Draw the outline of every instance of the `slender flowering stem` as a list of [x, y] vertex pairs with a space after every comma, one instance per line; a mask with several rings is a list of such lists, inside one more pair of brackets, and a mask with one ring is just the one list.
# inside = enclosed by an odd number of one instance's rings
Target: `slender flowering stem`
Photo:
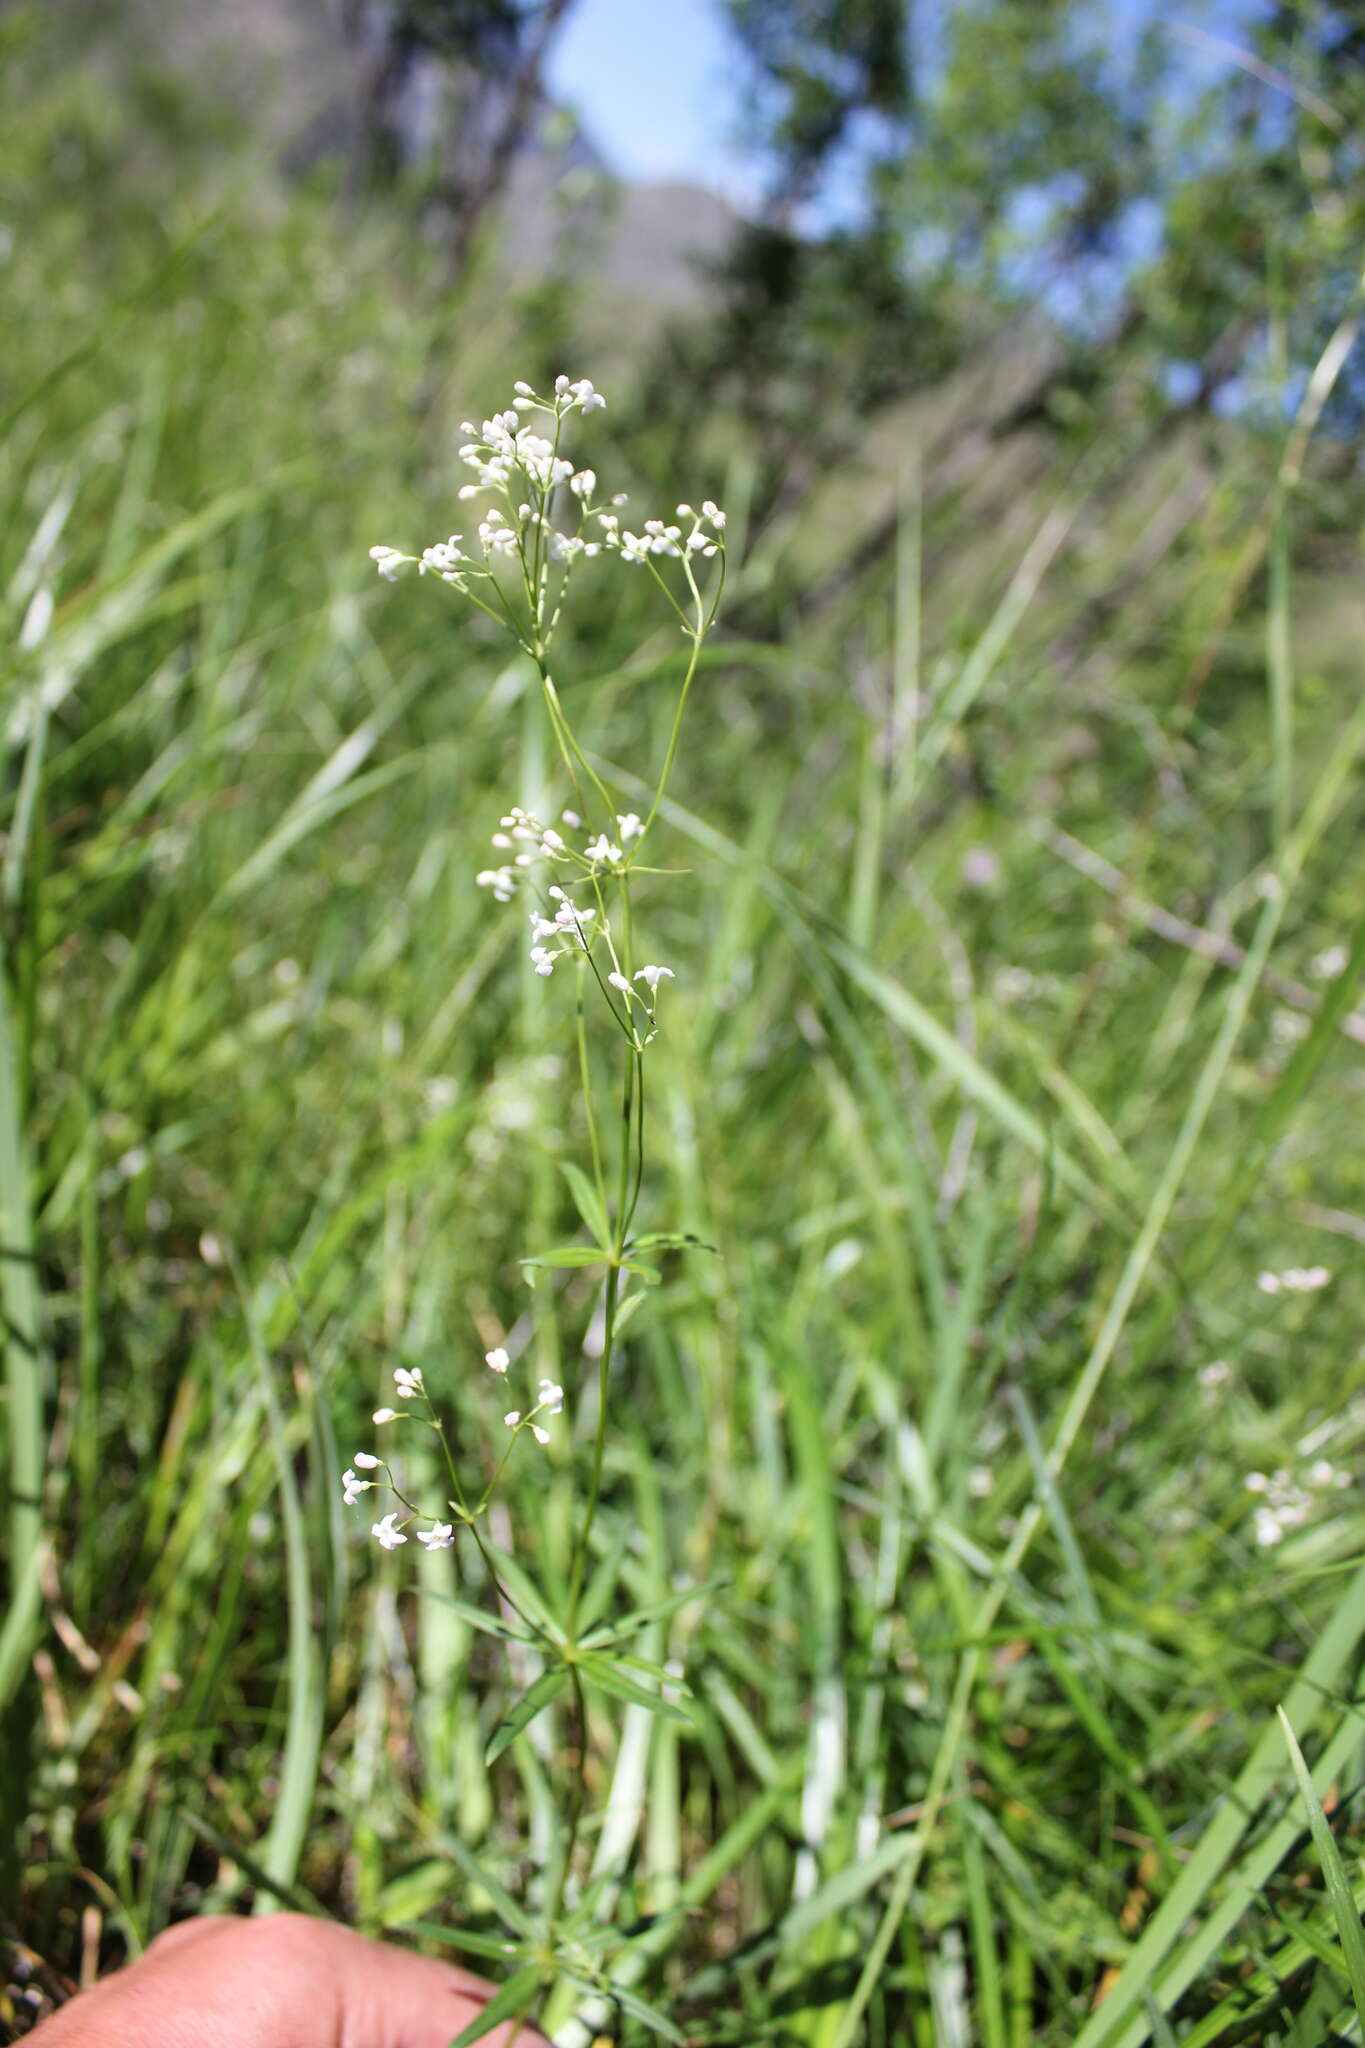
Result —
[[[370, 551], [381, 576], [392, 582], [409, 569], [436, 576], [504, 626], [536, 668], [555, 746], [576, 807], [550, 822], [514, 805], [492, 835], [496, 862], [475, 877], [499, 903], [530, 896], [531, 962], [538, 976], [550, 977], [564, 959], [576, 966], [574, 1035], [595, 1207], [589, 1226], [597, 1243], [526, 1264], [604, 1264], [595, 1416], [560, 1617], [546, 1599], [539, 1624], [506, 1586], [482, 1527], [513, 1455], [527, 1439], [545, 1448], [566, 1400], [563, 1388], [542, 1378], [533, 1399], [513, 1393], [502, 1418], [507, 1437], [482, 1488], [463, 1483], [453, 1443], [416, 1368], [394, 1373], [399, 1399], [423, 1398], [445, 1459], [452, 1522], [435, 1515], [417, 1539], [429, 1549], [450, 1547], [457, 1527], [468, 1530], [498, 1595], [550, 1659], [559, 1657], [569, 1682], [578, 1753], [563, 1796], [566, 1824], [549, 1882], [548, 1932], [554, 1940], [577, 1861], [588, 1797], [586, 1667], [580, 1662], [579, 1621], [605, 1477], [625, 1273], [646, 1173], [646, 1053], [659, 1032], [664, 984], [675, 979], [672, 968], [637, 961], [632, 877], [669, 785], [704, 642], [716, 620], [725, 570], [725, 514], [712, 502], [626, 527], [621, 495], [602, 497], [594, 470], [575, 467], [564, 448], [570, 428], [606, 404], [589, 380], [560, 376], [544, 396], [519, 381], [512, 404], [476, 426], [467, 422], [460, 457], [475, 474], [459, 498], [485, 501], [473, 542], [454, 535], [412, 556], [385, 544]], [[645, 568], [690, 643], [647, 816], [616, 810], [616, 800], [576, 734], [553, 678], [551, 650], [571, 585], [594, 562]], [[623, 1040], [615, 1121], [597, 1101], [603, 1078], [590, 1031], [589, 1002], [594, 989]], [[347, 1503], [381, 1482], [414, 1520], [423, 1515], [373, 1453], [357, 1452], [358, 1471], [384, 1470], [383, 1482], [345, 1473]], [[376, 1540], [387, 1549], [407, 1543], [395, 1510], [373, 1526]], [[514, 1361], [501, 1345], [484, 1356], [497, 1384], [506, 1382]], [[377, 1424], [398, 1422], [397, 1410], [380, 1409]]]

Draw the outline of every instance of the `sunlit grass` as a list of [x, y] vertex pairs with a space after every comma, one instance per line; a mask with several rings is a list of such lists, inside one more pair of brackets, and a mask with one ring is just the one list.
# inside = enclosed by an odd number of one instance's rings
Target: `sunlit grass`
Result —
[[[1275, 1710], [1283, 1702], [1360, 1901], [1358, 1648], [1365, 1621], [1359, 1497], [1310, 1473], [1358, 1470], [1362, 1438], [1359, 1045], [1345, 1030], [1362, 966], [1358, 691], [1295, 669], [1294, 574], [1276, 570], [1273, 632], [1233, 633], [1193, 702], [1187, 685], [1275, 452], [1241, 444], [1173, 582], [1131, 590], [1086, 669], [1060, 639], [1128, 560], [1083, 474], [1050, 477], [968, 579], [940, 560], [955, 501], [903, 502], [899, 568], [879, 560], [809, 618], [776, 550], [746, 585], [696, 684], [691, 755], [663, 813], [665, 858], [700, 884], [658, 891], [657, 926], [680, 973], [655, 1081], [654, 1206], [720, 1250], [676, 1269], [630, 1330], [595, 1557], [596, 1598], [661, 1599], [680, 1572], [715, 1589], [658, 1630], [644, 1655], [685, 1662], [697, 1731], [593, 1709], [604, 1911], [636, 1931], [633, 1981], [692, 2038], [822, 2043], [1223, 2041], [1316, 2043], [1351, 2025], [1351, 1978]], [[6, 127], [10, 300], [59, 318], [21, 328], [4, 361], [0, 574], [8, 608], [0, 1153], [8, 1339], [9, 1607], [0, 1637], [8, 1924], [72, 1971], [92, 1901], [110, 1963], [177, 1915], [280, 1898], [484, 1955], [534, 1892], [563, 1826], [547, 1793], [554, 1715], [483, 1769], [509, 1690], [457, 1608], [448, 1556], [400, 1569], [351, 1543], [336, 1475], [397, 1364], [418, 1365], [479, 1443], [488, 1391], [450, 1366], [522, 1327], [536, 1369], [577, 1387], [590, 1290], [564, 1274], [554, 1317], [537, 1312], [515, 1260], [572, 1223], [558, 1160], [582, 1151], [520, 932], [474, 890], [491, 814], [554, 783], [532, 671], [453, 609], [376, 610], [366, 546], [426, 510], [433, 535], [451, 525], [450, 391], [501, 385], [511, 314], [442, 299], [394, 228], [253, 184], [214, 207], [196, 187], [173, 220], [107, 191], [97, 122], [57, 86]], [[671, 704], [613, 581], [563, 659], [577, 725], [617, 771], [660, 747]], [[550, 1583], [571, 1548], [569, 1490], [553, 1462], [511, 1477], [506, 1532]], [[1246, 1474], [1288, 1468], [1313, 1496], [1306, 1518], [1259, 1546]], [[1117, 896], [1059, 849], [1058, 830], [1123, 871]], [[1266, 1293], [1257, 1274], [1321, 1263], [1326, 1288]], [[1063, 502], [1074, 525], [1045, 562], [1047, 523]]]

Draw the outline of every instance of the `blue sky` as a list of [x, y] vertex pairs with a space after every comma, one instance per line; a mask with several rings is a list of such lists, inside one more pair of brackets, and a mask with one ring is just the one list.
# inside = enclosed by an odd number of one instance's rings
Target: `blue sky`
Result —
[[[719, 0], [576, 0], [552, 52], [548, 82], [552, 93], [572, 105], [614, 170], [634, 179], [682, 178], [707, 185], [742, 207], [759, 191], [758, 166], [739, 149], [735, 133], [739, 111], [734, 52]], [[1269, 0], [1093, 0], [1122, 32], [1155, 15], [1171, 24], [1187, 21], [1236, 37], [1240, 26], [1264, 12]], [[1202, 83], [1223, 68], [1220, 60], [1186, 46], [1184, 57], [1190, 76]]]
[[721, 8], [710, 0], [575, 0], [549, 66], [549, 89], [575, 107], [593, 141], [621, 174], [640, 179], [683, 178], [704, 183], [737, 201], [754, 190], [754, 170], [726, 135], [738, 113], [733, 82], [734, 59]]

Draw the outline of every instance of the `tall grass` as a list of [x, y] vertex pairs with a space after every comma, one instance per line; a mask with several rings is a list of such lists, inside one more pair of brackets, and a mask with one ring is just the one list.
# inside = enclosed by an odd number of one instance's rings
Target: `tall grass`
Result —
[[[1316, 569], [1305, 501], [1250, 426], [1216, 445], [1217, 486], [1148, 579], [1131, 588], [1131, 502], [1105, 490], [1117, 443], [1030, 484], [1002, 528], [986, 472], [955, 495], [937, 481], [931, 419], [901, 422], [898, 550], [872, 561], [834, 519], [819, 544], [844, 586], [815, 607], [797, 536], [761, 530], [695, 694], [694, 751], [664, 810], [672, 858], [708, 885], [658, 896], [679, 1019], [658, 1059], [654, 1206], [721, 1249], [669, 1273], [624, 1346], [630, 1433], [610, 1448], [589, 1597], [658, 1601], [681, 1573], [717, 1589], [658, 1625], [644, 1654], [685, 1665], [696, 1728], [593, 1709], [600, 1909], [633, 1936], [597, 2015], [635, 2037], [637, 1991], [690, 2040], [805, 2043], [1286, 2042], [1355, 2038], [1343, 1884], [1360, 1904], [1360, 1498], [1326, 1482], [1277, 1545], [1257, 1544], [1248, 1472], [1358, 1470], [1362, 1437], [1360, 1060], [1350, 1018], [1364, 958], [1355, 600]], [[51, 76], [11, 15], [0, 218], [11, 231], [0, 453], [0, 583], [7, 604], [0, 1157], [5, 1290], [8, 1606], [0, 1637], [6, 1922], [73, 1975], [84, 1938], [111, 1964], [184, 1912], [292, 1903], [489, 1956], [534, 1897], [558, 1832], [546, 1772], [563, 1731], [551, 1712], [485, 1773], [481, 1754], [510, 1697], [461, 1606], [484, 1598], [438, 1554], [412, 1572], [350, 1546], [339, 1514], [338, 1462], [399, 1364], [418, 1365], [474, 1436], [482, 1397], [448, 1363], [517, 1329], [544, 1374], [576, 1386], [586, 1365], [558, 1336], [589, 1308], [573, 1272], [551, 1317], [518, 1278], [516, 1254], [570, 1225], [559, 1161], [581, 1148], [515, 929], [487, 918], [472, 885], [492, 811], [537, 797], [550, 776], [532, 672], [472, 621], [394, 606], [378, 636], [366, 546], [392, 532], [450, 527], [452, 408], [500, 392], [514, 342], [527, 373], [595, 370], [473, 294], [451, 300], [397, 226], [206, 165], [170, 200], [153, 164], [127, 170], [117, 108], [78, 73]], [[666, 740], [668, 638], [647, 646], [614, 578], [561, 663], [577, 726], [615, 772]], [[549, 1582], [571, 1552], [568, 1482], [555, 1467], [513, 1478], [508, 1527]], [[1269, 502], [1270, 609], [1210, 638]], [[1066, 637], [1129, 574], [1125, 603], [1079, 663]], [[731, 465], [731, 513], [748, 489], [742, 422], [703, 429]], [[1256, 1276], [1320, 1264], [1329, 1286], [1264, 1292]], [[1275, 1716], [1281, 1705], [1308, 1761], [1308, 1808]], [[1342, 1871], [1308, 1845], [1324, 1808]], [[1187, 472], [1141, 473], [1155, 505]]]

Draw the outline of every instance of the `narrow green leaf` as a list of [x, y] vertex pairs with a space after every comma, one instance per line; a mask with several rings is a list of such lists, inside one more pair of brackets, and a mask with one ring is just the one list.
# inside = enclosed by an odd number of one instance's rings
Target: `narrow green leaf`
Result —
[[214, 1849], [219, 1856], [238, 1866], [255, 1887], [275, 1899], [281, 1908], [329, 1921], [330, 1917], [311, 1895], [299, 1892], [295, 1887], [281, 1883], [261, 1862], [211, 1823], [183, 1806], [174, 1810], [178, 1821]]
[[22, 1107], [27, 1079], [20, 1071], [20, 1034], [12, 1027], [7, 960], [0, 942], [0, 1305], [3, 1309], [6, 1366], [9, 1506], [8, 1556], [15, 1634], [5, 1633], [11, 1676], [15, 1654], [26, 1661], [31, 1624], [36, 1620], [37, 1558], [42, 1526], [41, 1493], [46, 1452], [43, 1417], [44, 1354], [38, 1265], [34, 1248], [29, 1171]]
[[611, 1244], [611, 1229], [605, 1205], [599, 1192], [590, 1178], [580, 1167], [570, 1161], [560, 1161], [560, 1166], [581, 1219], [599, 1247], [605, 1252]]
[[606, 1262], [606, 1256], [600, 1247], [565, 1246], [554, 1248], [538, 1255], [521, 1259], [519, 1263], [524, 1266], [550, 1268], [578, 1268]]
[[658, 1716], [691, 1725], [691, 1715], [663, 1698], [661, 1692], [649, 1690], [621, 1671], [618, 1664], [601, 1657], [587, 1657], [582, 1660], [579, 1667], [585, 1684], [627, 1702], [641, 1706]]
[[418, 1585], [413, 1590], [422, 1598], [448, 1608], [475, 1629], [504, 1640], [527, 1642], [535, 1640], [527, 1630], [460, 1599], [429, 1587]]
[[489, 2033], [502, 2022], [524, 2016], [534, 1998], [541, 1982], [542, 1972], [538, 1966], [528, 1966], [516, 1971], [480, 2012], [447, 2044], [447, 2048], [475, 2048], [475, 2044], [485, 2041]]
[[532, 1918], [478, 1856], [457, 1833], [441, 1832], [434, 1837], [433, 1846], [447, 1854], [463, 1873], [471, 1886], [484, 1894], [506, 1927], [526, 1943], [535, 1940], [535, 1928]]
[[491, 1766], [508, 1746], [568, 1684], [568, 1670], [562, 1665], [556, 1665], [542, 1674], [519, 1697], [497, 1727], [485, 1751], [485, 1763]]
[[717, 1254], [718, 1248], [691, 1233], [657, 1232], [630, 1238], [626, 1248], [627, 1252], [668, 1249], [689, 1250], [702, 1250]]
[[308, 1539], [290, 1443], [275, 1395], [270, 1363], [242, 1274], [233, 1259], [233, 1271], [264, 1398], [270, 1441], [275, 1460], [284, 1533], [288, 1611], [287, 1706], [284, 1750], [279, 1772], [279, 1790], [261, 1856], [262, 1864], [279, 1886], [292, 1884], [296, 1876], [311, 1816], [321, 1758], [323, 1723], [323, 1685], [318, 1644], [314, 1633]]
[[527, 1959], [528, 1949], [503, 1937], [479, 1934], [467, 1929], [452, 1928], [423, 1919], [401, 1920], [385, 1918], [384, 1925], [395, 1931], [451, 1947], [459, 1951], [506, 1964], [510, 1961]]
[[647, 1287], [659, 1286], [662, 1277], [657, 1270], [639, 1263], [626, 1257], [620, 1261], [621, 1270], [632, 1274], [641, 1279]]
[[1308, 1813], [1310, 1827], [1338, 1929], [1354, 2004], [1361, 2024], [1365, 2029], [1365, 1935], [1338, 1847], [1323, 1810], [1288, 1717], [1281, 1705], [1277, 1713], [1297, 1782]]
[[623, 2012], [637, 2020], [650, 2031], [673, 2044], [685, 2044], [687, 2037], [661, 2012], [634, 1993], [618, 1985], [604, 1991], [602, 1985], [576, 1971], [568, 1971], [567, 1975], [584, 1989], [595, 1994], [604, 1995]]
[[549, 1641], [556, 1644], [562, 1641], [562, 1632], [546, 1603], [542, 1594], [517, 1561], [510, 1553], [487, 1541], [485, 1547], [496, 1568], [499, 1580], [529, 1623]]
[[673, 1593], [664, 1599], [635, 1610], [581, 1638], [581, 1648], [597, 1649], [623, 1640], [652, 1622], [664, 1620], [695, 1600], [705, 1598], [730, 1583], [727, 1579], [718, 1577]]

